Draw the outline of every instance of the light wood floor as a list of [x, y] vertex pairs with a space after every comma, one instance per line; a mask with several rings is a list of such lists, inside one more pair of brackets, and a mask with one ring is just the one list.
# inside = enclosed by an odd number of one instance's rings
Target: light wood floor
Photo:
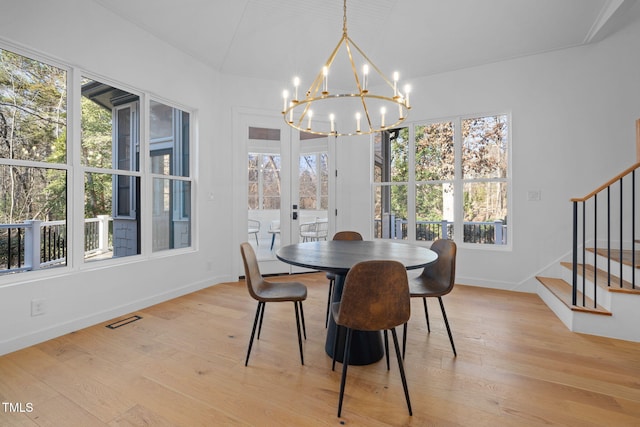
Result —
[[640, 344], [570, 333], [536, 295], [490, 290], [458, 285], [445, 300], [459, 355], [454, 359], [436, 300], [430, 301], [432, 332], [428, 336], [420, 299], [413, 300], [405, 368], [415, 415], [408, 417], [395, 357], [388, 372], [384, 360], [369, 366], [349, 368], [342, 418], [336, 418], [341, 365], [332, 373], [330, 359], [324, 352], [327, 281], [322, 273], [282, 278], [303, 281], [309, 286], [309, 297], [304, 306], [308, 338], [304, 344], [305, 366], [300, 365], [292, 303], [267, 304], [261, 340], [255, 344], [248, 367], [243, 366], [255, 308], [243, 282], [221, 284], [135, 313], [143, 318], [113, 331], [101, 324], [7, 355], [0, 357], [0, 402], [31, 403], [33, 412], [9, 412], [0, 407], [0, 426], [120, 426], [141, 425], [166, 426], [261, 425], [295, 426], [320, 425], [511, 426], [548, 425], [579, 426], [640, 426]]

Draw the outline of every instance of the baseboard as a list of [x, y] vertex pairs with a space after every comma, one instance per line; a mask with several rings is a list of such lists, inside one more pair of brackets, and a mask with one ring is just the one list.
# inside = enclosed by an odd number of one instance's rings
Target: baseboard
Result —
[[132, 302], [84, 317], [78, 318], [37, 330], [21, 336], [16, 337], [0, 342], [0, 356], [79, 330], [143, 309], [162, 302], [188, 294], [221, 283], [231, 281], [231, 277], [221, 276], [199, 281], [188, 285]]

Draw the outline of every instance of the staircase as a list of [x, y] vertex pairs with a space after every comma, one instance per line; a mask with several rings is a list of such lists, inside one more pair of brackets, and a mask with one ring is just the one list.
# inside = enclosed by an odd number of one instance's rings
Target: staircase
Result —
[[[537, 293], [559, 318], [571, 331], [632, 341], [640, 342], [640, 287], [634, 288], [628, 280], [622, 280], [622, 287], [618, 276], [611, 275], [604, 269], [594, 267], [594, 263], [598, 265], [606, 265], [608, 261], [606, 251], [587, 248], [589, 263], [578, 264], [578, 277], [577, 304], [573, 304], [572, 262], [560, 262], [561, 270], [560, 277], [535, 276], [539, 283]], [[620, 266], [631, 275], [631, 270], [640, 268], [640, 251], [636, 251], [636, 264], [633, 268], [628, 260], [632, 255], [630, 250], [625, 250], [620, 264], [620, 251], [612, 252], [611, 263], [613, 272]], [[582, 291], [583, 277], [585, 286]]]
[[573, 247], [571, 261], [562, 261], [558, 269], [553, 269], [556, 277], [536, 276], [539, 283], [537, 293], [571, 331], [632, 341], [640, 342], [640, 283], [636, 283], [640, 265], [640, 241], [625, 236], [636, 236], [636, 169], [640, 167], [637, 163], [583, 198], [573, 198]]

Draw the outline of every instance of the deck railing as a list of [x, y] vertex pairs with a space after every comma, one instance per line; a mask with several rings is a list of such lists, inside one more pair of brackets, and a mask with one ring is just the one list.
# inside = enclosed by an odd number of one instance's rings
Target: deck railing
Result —
[[[507, 244], [507, 226], [500, 220], [495, 221], [479, 222], [465, 222], [463, 225], [463, 241], [466, 243], [476, 243], [502, 245]], [[432, 241], [441, 238], [453, 239], [453, 222], [445, 220], [440, 221], [416, 221], [416, 240], [421, 241]], [[383, 220], [375, 220], [375, 238], [401, 239], [406, 239], [408, 235], [407, 220], [391, 214], [386, 216]]]
[[[53, 266], [66, 264], [67, 252], [67, 226], [65, 221], [51, 221], [27, 220], [22, 223], [10, 224], [0, 224], [0, 274], [4, 274], [30, 270], [36, 270]], [[109, 250], [111, 238], [110, 223], [111, 219], [107, 214], [93, 218], [85, 219], [84, 235], [85, 239], [85, 257], [101, 252], [105, 252]]]
[[[597, 307], [597, 289], [599, 277], [598, 271], [606, 271], [606, 286], [612, 287], [612, 274], [619, 277], [619, 286], [623, 288], [623, 280], [630, 282], [632, 288], [636, 290], [636, 250], [636, 170], [640, 166], [640, 162], [632, 166], [582, 198], [571, 198], [573, 206], [572, 282], [573, 291], [572, 300], [573, 305], [586, 306], [587, 295], [593, 296], [593, 308]], [[593, 260], [592, 289], [586, 289], [587, 269], [587, 248], [592, 244]], [[614, 272], [611, 261], [613, 254], [619, 254], [619, 270]], [[623, 257], [633, 266], [625, 276]], [[604, 256], [606, 266], [598, 266], [598, 255]], [[578, 280], [578, 272], [581, 272], [582, 280]], [[579, 291], [583, 297], [578, 298]]]

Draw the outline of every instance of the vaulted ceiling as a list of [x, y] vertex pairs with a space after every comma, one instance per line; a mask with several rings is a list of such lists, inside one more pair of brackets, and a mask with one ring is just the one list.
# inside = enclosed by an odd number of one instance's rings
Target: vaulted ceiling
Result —
[[[635, 0], [347, 0], [347, 22], [349, 35], [367, 54], [374, 63], [385, 66], [383, 72], [392, 73], [390, 67], [401, 70], [403, 80], [450, 71], [503, 60], [597, 42], [624, 26], [632, 17], [629, 13]], [[315, 76], [341, 37], [343, 24], [343, 0], [135, 0], [93, 0], [105, 8], [124, 18], [169, 44], [189, 54], [222, 73], [287, 82], [294, 74]]]

